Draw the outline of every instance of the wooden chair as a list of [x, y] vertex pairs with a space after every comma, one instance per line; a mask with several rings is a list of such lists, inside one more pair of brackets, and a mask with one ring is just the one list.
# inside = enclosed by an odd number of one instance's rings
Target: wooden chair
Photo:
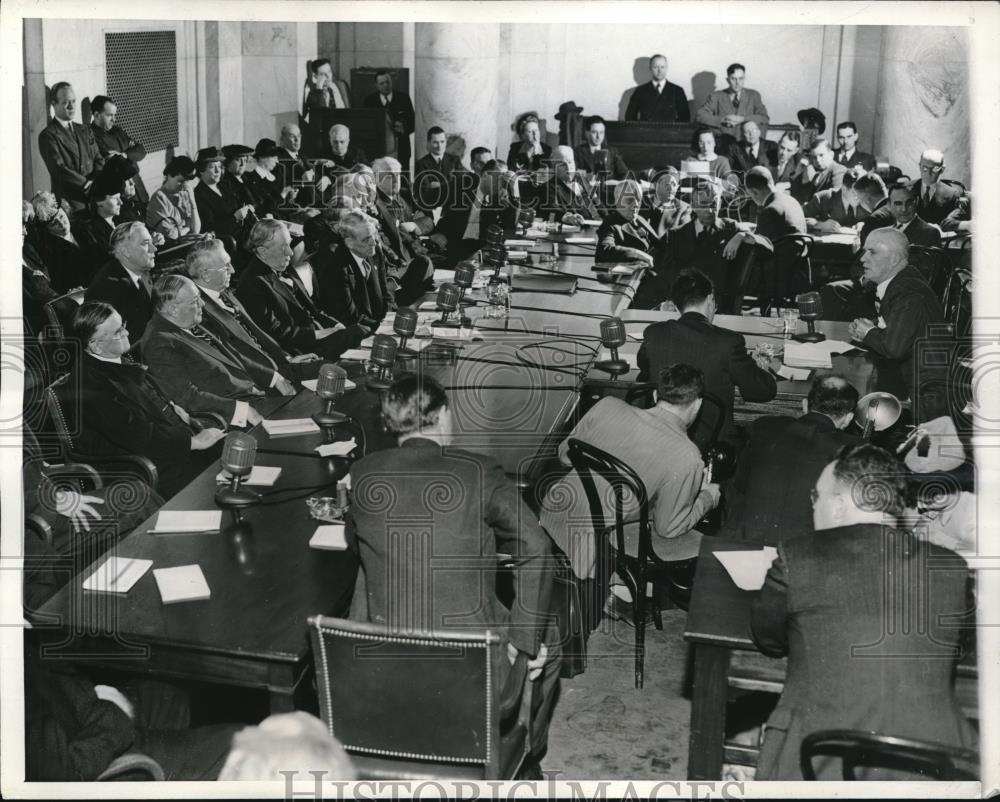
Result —
[[937, 297], [943, 297], [950, 279], [952, 271], [951, 261], [943, 248], [939, 247], [910, 245], [909, 250], [909, 264], [919, 270]]
[[64, 294], [47, 302], [43, 308], [48, 322], [46, 327], [45, 340], [54, 340], [63, 338], [70, 325], [72, 317], [76, 310], [83, 303], [85, 291], [81, 289]]
[[[607, 580], [613, 570], [617, 572], [632, 594], [635, 632], [635, 688], [643, 688], [646, 587], [648, 581], [664, 589], [672, 602], [685, 611], [688, 607], [697, 558], [669, 561], [661, 559], [653, 550], [649, 517], [649, 498], [643, 481], [630, 466], [607, 452], [575, 438], [569, 438], [569, 456], [584, 488], [589, 502], [598, 555], [594, 602], [603, 604]], [[625, 543], [625, 501], [627, 494], [636, 501], [637, 511], [629, 516], [638, 526], [638, 542], [635, 554], [630, 554]], [[606, 525], [602, 500], [593, 475], [598, 474], [611, 485], [615, 499], [614, 524]], [[652, 615], [655, 627], [662, 630], [662, 619], [658, 606], [653, 606]]]
[[877, 767], [904, 771], [919, 775], [923, 778], [941, 781], [979, 781], [978, 754], [974, 751], [931, 742], [894, 737], [856, 730], [821, 730], [804, 737], [800, 751], [800, 765], [804, 780], [817, 780], [812, 759], [822, 755], [842, 758], [842, 778], [847, 781], [859, 780], [856, 771], [859, 767]]
[[951, 326], [952, 334], [955, 338], [967, 338], [972, 334], [973, 310], [972, 306], [973, 278], [971, 271], [958, 270], [951, 274], [946, 288], [943, 294], [943, 301], [945, 321]]
[[508, 659], [496, 632], [446, 632], [402, 633], [379, 625], [314, 615], [308, 621], [322, 719], [349, 752], [359, 778], [400, 779], [514, 779], [531, 750], [529, 731], [532, 683], [527, 678], [517, 721], [503, 736], [500, 729], [500, 661]]

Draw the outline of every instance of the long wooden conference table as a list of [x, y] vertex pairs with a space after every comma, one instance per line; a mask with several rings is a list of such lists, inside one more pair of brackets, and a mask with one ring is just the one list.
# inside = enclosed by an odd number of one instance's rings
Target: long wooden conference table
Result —
[[[118, 542], [116, 555], [153, 560], [153, 568], [199, 564], [211, 591], [211, 599], [164, 605], [150, 570], [124, 595], [89, 592], [81, 584], [105, 558], [82, 570], [38, 612], [47, 656], [142, 674], [267, 690], [272, 711], [290, 710], [310, 664], [305, 620], [313, 614], [342, 615], [348, 609], [358, 568], [355, 554], [309, 548], [309, 540], [321, 522], [309, 517], [306, 496], [333, 496], [335, 484], [348, 470], [348, 459], [320, 457], [312, 450], [323, 441], [320, 433], [271, 439], [260, 425], [251, 431], [258, 443], [256, 464], [283, 469], [275, 487], [263, 490], [262, 502], [246, 510], [239, 526], [224, 512], [221, 531], [209, 534], [151, 535], [155, 516]], [[557, 268], [580, 278], [578, 290], [571, 295], [518, 291], [512, 295], [510, 315], [504, 319], [486, 319], [480, 290], [469, 295], [481, 302], [466, 309], [477, 334], [438, 341], [421, 351], [419, 359], [397, 364], [397, 370], [419, 369], [441, 381], [448, 390], [456, 425], [455, 445], [492, 455], [510, 476], [526, 486], [554, 445], [554, 439], [575, 408], [583, 373], [595, 357], [600, 320], [627, 307], [638, 276], [602, 285], [593, 271], [593, 246], [566, 244]], [[343, 361], [357, 385], [335, 404], [355, 421], [337, 428], [337, 440], [357, 439], [359, 447], [354, 456], [395, 445], [379, 419], [378, 394], [367, 389], [364, 363]], [[167, 511], [214, 510], [218, 463], [214, 463], [162, 507]], [[267, 399], [269, 419], [305, 418], [320, 410], [320, 399], [309, 389], [290, 399]]]

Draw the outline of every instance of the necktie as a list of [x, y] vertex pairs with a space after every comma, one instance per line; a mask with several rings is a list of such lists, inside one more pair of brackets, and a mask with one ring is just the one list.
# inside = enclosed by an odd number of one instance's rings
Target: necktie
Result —
[[735, 94], [733, 100], [733, 102], [734, 108], [738, 108], [740, 103], [740, 98], [741, 98], [740, 94]]
[[389, 102], [389, 98], [388, 97], [384, 95], [380, 95], [383, 107], [387, 107]]
[[925, 204], [930, 202], [933, 191], [931, 187], [925, 187], [924, 190], [924, 199]]
[[221, 298], [231, 309], [233, 316], [237, 323], [250, 338], [259, 349], [263, 352], [263, 347], [250, 328], [232, 294], [228, 289], [220, 293]]
[[200, 325], [196, 325], [188, 330], [191, 335], [212, 347], [215, 348], [216, 344], [212, 338]]
[[152, 282], [147, 274], [141, 274], [139, 281], [139, 289], [146, 299], [147, 300], [151, 300]]

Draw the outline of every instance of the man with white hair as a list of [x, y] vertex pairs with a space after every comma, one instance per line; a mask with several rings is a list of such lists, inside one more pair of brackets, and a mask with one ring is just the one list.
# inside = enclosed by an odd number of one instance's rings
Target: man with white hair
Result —
[[111, 305], [122, 317], [131, 341], [136, 343], [141, 338], [153, 313], [152, 294], [153, 285], [149, 273], [155, 263], [156, 247], [150, 233], [144, 224], [136, 222], [119, 224], [112, 233], [109, 245], [112, 257], [97, 273], [86, 290], [85, 301], [102, 301]]
[[626, 180], [615, 186], [614, 197], [615, 207], [603, 221], [597, 232], [598, 241], [595, 262], [639, 261], [650, 268], [654, 263], [654, 254], [661, 253], [666, 244], [666, 237], [661, 237], [640, 213], [643, 195], [641, 186], [636, 180]]
[[538, 201], [538, 211], [544, 217], [553, 216], [564, 224], [573, 225], [581, 225], [585, 219], [601, 219], [593, 199], [594, 190], [588, 181], [576, 171], [575, 158], [572, 147], [561, 145], [553, 149], [550, 159], [551, 175], [548, 180], [534, 191], [533, 195]]
[[914, 345], [918, 339], [928, 337], [928, 326], [942, 323], [943, 315], [940, 301], [915, 267], [908, 266], [909, 243], [902, 231], [891, 229], [876, 229], [866, 239], [861, 259], [864, 269], [863, 281], [876, 286], [875, 297], [876, 319], [857, 318], [850, 325], [850, 335], [873, 354], [876, 372], [875, 389], [890, 392], [902, 399], [914, 396], [915, 372], [913, 362]]
[[960, 188], [940, 181], [942, 175], [945, 170], [944, 154], [938, 149], [927, 149], [921, 154], [919, 162], [920, 178], [912, 183], [914, 188], [919, 191], [915, 212], [927, 223], [940, 224], [957, 206], [962, 193]]
[[72, 225], [69, 219], [69, 205], [64, 201], [60, 203], [52, 192], [42, 191], [34, 195], [31, 201], [34, 220], [28, 227], [28, 239], [35, 248], [38, 255], [48, 268], [53, 288], [60, 295], [74, 288], [85, 286], [93, 279], [94, 272], [85, 256], [82, 245], [73, 232], [74, 227], [79, 230], [80, 224]]
[[321, 157], [325, 159], [324, 167], [329, 170], [350, 170], [360, 164], [368, 164], [368, 160], [363, 150], [350, 144], [350, 130], [346, 125], [336, 124], [330, 127], [328, 138], [328, 145], [324, 147]]
[[[278, 144], [281, 150], [275, 176], [282, 181], [282, 187], [288, 187], [296, 184], [315, 184], [316, 192], [321, 195], [329, 188], [331, 181], [329, 177], [324, 175], [317, 177], [316, 170], [311, 167], [300, 152], [302, 141], [302, 134], [298, 125], [289, 123], [282, 126]], [[309, 199], [303, 197], [298, 197], [299, 202], [305, 204]]]

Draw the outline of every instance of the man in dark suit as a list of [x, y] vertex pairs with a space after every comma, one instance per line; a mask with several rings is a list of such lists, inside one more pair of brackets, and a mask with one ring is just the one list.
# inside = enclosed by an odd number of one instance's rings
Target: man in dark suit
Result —
[[[296, 199], [299, 204], [304, 206], [311, 205], [326, 192], [332, 183], [329, 176], [319, 175], [300, 152], [302, 141], [301, 129], [298, 125], [290, 123], [282, 126], [278, 143], [281, 150], [274, 174], [284, 188], [295, 185], [300, 189]], [[313, 185], [310, 187], [302, 187], [303, 184]]]
[[627, 180], [616, 186], [614, 194], [615, 208], [605, 217], [597, 231], [597, 246], [594, 260], [598, 263], [637, 261], [649, 269], [643, 276], [632, 303], [632, 308], [647, 309], [657, 308], [667, 296], [668, 285], [664, 286], [661, 271], [665, 269], [667, 238], [666, 234], [661, 235], [641, 213], [642, 189], [637, 181]]
[[928, 337], [928, 326], [944, 322], [940, 301], [917, 269], [908, 266], [908, 242], [902, 232], [894, 229], [881, 229], [872, 232], [865, 242], [861, 260], [864, 267], [863, 281], [876, 286], [875, 318], [857, 318], [850, 325], [851, 337], [872, 352], [875, 365], [875, 389], [890, 392], [902, 399], [916, 397], [914, 383], [916, 379], [913, 354], [916, 340]]
[[727, 89], [711, 92], [696, 115], [696, 120], [703, 125], [709, 126], [734, 139], [738, 137], [742, 125], [751, 121], [766, 130], [769, 120], [769, 116], [758, 91], [745, 88], [745, 66], [734, 62], [727, 69]]
[[551, 177], [543, 184], [533, 190], [533, 196], [538, 202], [538, 214], [544, 217], [553, 215], [556, 220], [569, 225], [581, 225], [586, 218], [592, 220], [601, 218], [594, 200], [594, 189], [588, 180], [581, 174], [577, 173], [572, 148], [563, 144], [553, 149], [550, 160], [552, 171]]
[[829, 375], [814, 380], [807, 398], [803, 400], [803, 415], [798, 418], [783, 415], [758, 417], [748, 428], [748, 446], [740, 456], [733, 484], [734, 493], [728, 497], [726, 528], [743, 540], [772, 546], [811, 530], [812, 510], [808, 497], [823, 469], [842, 447], [857, 442], [859, 438], [844, 431], [851, 422], [859, 396], [858, 391], [841, 376]]
[[746, 120], [740, 127], [741, 139], [733, 145], [729, 155], [729, 160], [733, 168], [740, 173], [745, 173], [753, 167], [759, 165], [769, 168], [777, 162], [778, 144], [762, 138], [760, 126], [754, 120]]
[[152, 298], [152, 281], [149, 274], [155, 263], [156, 247], [149, 232], [143, 223], [130, 222], [119, 225], [112, 234], [109, 245], [112, 257], [97, 273], [87, 289], [85, 296], [85, 301], [102, 301], [110, 305], [123, 317], [130, 339], [137, 342], [141, 337], [153, 313]]
[[218, 453], [217, 448], [200, 460], [193, 457], [192, 451], [206, 451], [225, 436], [221, 429], [192, 427], [186, 410], [170, 401], [147, 375], [145, 366], [127, 360], [124, 356], [130, 347], [129, 335], [118, 312], [105, 302], [86, 302], [76, 311], [70, 334], [79, 341], [84, 352], [65, 387], [70, 395], [61, 399], [63, 412], [72, 419], [67, 423], [77, 433], [73, 440], [80, 452], [98, 455], [140, 454], [152, 460], [160, 475], [156, 491], [166, 500], [174, 495]]
[[194, 243], [186, 258], [186, 270], [202, 295], [202, 320], [200, 325], [239, 356], [245, 369], [257, 386], [276, 389], [283, 395], [293, 395], [296, 391], [290, 380], [315, 379], [321, 360], [314, 354], [291, 356], [271, 337], [256, 324], [228, 287], [234, 270], [229, 256], [217, 239]]
[[573, 152], [577, 167], [592, 175], [602, 175], [617, 180], [624, 180], [628, 174], [628, 168], [616, 149], [607, 146], [605, 141], [606, 123], [602, 117], [596, 115], [585, 119], [585, 130], [586, 142], [574, 147]]
[[827, 189], [838, 189], [842, 184], [847, 168], [834, 160], [834, 153], [826, 139], [819, 137], [814, 140], [810, 146], [808, 163], [791, 183], [791, 194], [800, 204], [804, 204], [817, 192]]
[[925, 247], [941, 247], [941, 229], [921, 219], [916, 210], [917, 198], [916, 188], [911, 184], [904, 182], [898, 182], [889, 190], [889, 203], [888, 208], [893, 219], [895, 228], [903, 232], [910, 244]]
[[433, 126], [427, 130], [427, 154], [416, 160], [413, 188], [413, 197], [418, 206], [425, 211], [441, 207], [453, 199], [448, 197], [449, 182], [453, 175], [464, 170], [460, 161], [453, 155], [446, 153], [446, 136], [444, 130], [438, 126]]
[[928, 149], [922, 153], [919, 161], [920, 179], [913, 182], [914, 188], [918, 190], [916, 212], [927, 223], [939, 224], [953, 211], [957, 208], [962, 191], [959, 187], [945, 183], [940, 180], [945, 168], [944, 155], [940, 150]]
[[876, 168], [876, 163], [872, 154], [862, 152], [856, 149], [856, 144], [859, 138], [857, 128], [854, 122], [849, 121], [839, 123], [836, 130], [839, 147], [835, 152], [835, 160], [849, 170], [859, 165], [866, 172], [873, 172]]
[[854, 190], [855, 174], [849, 171], [845, 174], [842, 186], [838, 189], [827, 189], [816, 193], [802, 206], [810, 233], [834, 233], [843, 228], [852, 228], [861, 220], [865, 219], [857, 194]]
[[690, 122], [690, 110], [685, 92], [681, 87], [666, 80], [668, 62], [665, 56], [657, 54], [650, 59], [649, 65], [652, 76], [651, 81], [636, 88], [629, 101], [625, 114], [625, 121]]
[[739, 445], [740, 441], [733, 418], [734, 392], [737, 387], [744, 401], [763, 402], [771, 400], [777, 393], [777, 384], [767, 365], [758, 364], [747, 352], [744, 338], [741, 334], [713, 325], [716, 306], [712, 282], [696, 269], [681, 272], [671, 291], [672, 298], [681, 314], [679, 319], [654, 323], [645, 329], [637, 360], [640, 382], [655, 378], [664, 367], [681, 362], [697, 367], [704, 373], [705, 397], [710, 397], [719, 408], [701, 416], [690, 437], [702, 449], [709, 445], [713, 424], [722, 416], [721, 429], [717, 439]]
[[149, 195], [138, 173], [138, 162], [145, 158], [146, 152], [142, 144], [137, 142], [120, 126], [116, 124], [117, 106], [110, 98], [98, 94], [91, 102], [91, 111], [94, 117], [91, 126], [97, 146], [101, 155], [107, 160], [116, 155], [124, 156], [136, 170], [132, 178], [139, 201], [144, 204], [149, 202]]
[[49, 101], [53, 108], [54, 116], [40, 133], [38, 139], [39, 150], [49, 172], [54, 193], [69, 204], [72, 211], [82, 210], [87, 204], [87, 193], [92, 181], [103, 165], [104, 159], [100, 154], [91, 127], [72, 122], [76, 106], [76, 97], [72, 86], [66, 82], [59, 82], [50, 89]]
[[251, 400], [264, 395], [264, 389], [256, 386], [239, 355], [201, 326], [203, 297], [192, 280], [181, 275], [166, 275], [156, 281], [153, 297], [155, 311], [140, 342], [143, 360], [166, 395], [184, 408], [195, 413], [214, 413], [222, 416], [232, 427], [254, 426], [261, 421], [261, 416], [250, 404]]
[[363, 212], [355, 210], [345, 213], [335, 227], [342, 241], [338, 244], [326, 240], [313, 258], [318, 282], [316, 301], [318, 306], [345, 324], [358, 324], [375, 331], [388, 312], [396, 308], [394, 297], [388, 285], [385, 266], [377, 256], [378, 234], [373, 220]]
[[468, 258], [485, 243], [488, 232], [492, 226], [498, 225], [503, 229], [505, 238], [513, 236], [521, 206], [518, 181], [503, 162], [495, 160], [485, 166], [481, 179], [470, 173], [456, 174], [452, 183], [451, 202], [443, 211], [431, 239], [438, 247], [447, 252], [447, 258], [453, 262]]
[[[348, 521], [348, 538], [356, 540], [362, 569], [350, 616], [407, 631], [446, 631], [451, 628], [496, 631], [505, 642], [506, 657], [500, 661], [501, 720], [517, 710], [526, 672], [534, 685], [531, 728], [532, 753], [539, 756], [545, 752], [548, 726], [557, 693], [559, 674], [559, 632], [549, 613], [558, 609], [553, 581], [553, 545], [498, 464], [481, 455], [449, 447], [453, 437], [452, 414], [443, 388], [430, 377], [411, 374], [396, 381], [383, 397], [382, 409], [387, 428], [398, 436], [399, 447], [374, 452], [351, 465], [353, 501]], [[508, 611], [495, 595], [497, 553], [513, 555], [517, 604]], [[454, 504], [434, 503], [442, 495], [435, 488], [448, 488]], [[382, 490], [391, 485], [394, 502], [387, 507]], [[412, 515], [423, 515], [427, 522], [414, 531]]]
[[800, 169], [804, 169], [800, 164], [800, 133], [796, 131], [788, 131], [783, 134], [778, 143], [774, 164], [769, 167], [774, 183], [787, 185], [781, 188], [786, 190], [790, 189], [791, 183], [796, 174]]
[[254, 255], [240, 279], [236, 295], [255, 322], [289, 353], [317, 353], [323, 358], [337, 360], [345, 350], [355, 347], [370, 333], [370, 329], [354, 324], [346, 327], [320, 309], [307, 291], [295, 270], [288, 270], [292, 255], [289, 232], [283, 221], [263, 220], [255, 225], [250, 236], [250, 250]]
[[358, 165], [369, 163], [367, 157], [362, 149], [350, 144], [350, 130], [346, 125], [336, 124], [330, 127], [328, 135], [328, 142], [321, 152], [321, 157], [325, 159], [324, 168], [335, 172], [350, 171]]
[[366, 96], [362, 105], [367, 108], [384, 108], [390, 119], [396, 142], [396, 158], [408, 174], [410, 166], [411, 150], [409, 137], [415, 131], [415, 114], [411, 99], [407, 93], [394, 89], [392, 75], [386, 71], [379, 71], [375, 77], [377, 91]]
[[[893, 455], [871, 444], [851, 447], [823, 469], [812, 493], [814, 530], [778, 545], [778, 554], [752, 607], [751, 632], [758, 647], [769, 656], [788, 656], [787, 677], [777, 706], [768, 719], [755, 775], [758, 780], [801, 780], [800, 751], [803, 738], [814, 731], [833, 729], [857, 730], [960, 747], [974, 747], [975, 736], [955, 697], [952, 675], [960, 651], [961, 625], [970, 610], [968, 565], [959, 555], [893, 527], [906, 502], [906, 469]], [[825, 757], [814, 762], [818, 780], [841, 779], [839, 759]], [[883, 774], [866, 779], [901, 779]]]

